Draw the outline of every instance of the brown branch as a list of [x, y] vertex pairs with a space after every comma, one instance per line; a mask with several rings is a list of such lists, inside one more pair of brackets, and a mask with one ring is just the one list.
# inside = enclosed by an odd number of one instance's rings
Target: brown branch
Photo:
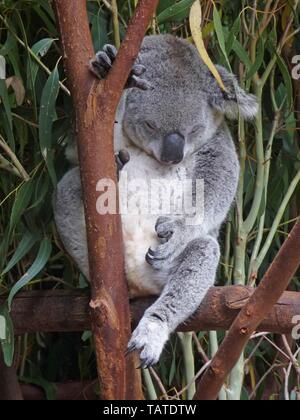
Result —
[[[95, 390], [96, 381], [92, 382], [76, 382], [58, 383], [54, 384], [56, 392], [55, 395], [55, 399], [59, 401], [62, 400], [96, 400], [97, 396]], [[46, 395], [43, 389], [37, 386], [29, 384], [21, 384], [21, 388], [23, 395], [24, 400], [38, 401], [39, 400], [46, 400]]]
[[215, 400], [229, 373], [237, 362], [244, 348], [252, 334], [261, 322], [272, 310], [274, 306], [287, 287], [289, 283], [299, 266], [300, 262], [300, 217], [298, 220], [260, 284], [240, 313], [236, 318], [230, 329], [228, 334], [222, 343], [209, 368], [199, 383], [195, 397], [195, 399], [208, 400]]
[[133, 64], [138, 54], [141, 42], [159, 0], [140, 0], [133, 18], [128, 27], [124, 41], [107, 80], [99, 83], [89, 72], [89, 61], [94, 54], [88, 22], [85, 0], [54, 0], [58, 24], [60, 31], [66, 72], [76, 114], [77, 137], [86, 219], [92, 298], [90, 305], [92, 317], [92, 327], [95, 345], [99, 379], [102, 399], [142, 399], [140, 380], [134, 365], [134, 354], [127, 357], [127, 367], [124, 354], [130, 334], [129, 304], [126, 284], [124, 276], [121, 228], [119, 215], [110, 215], [100, 216], [96, 209], [97, 194], [96, 187], [99, 180], [110, 179], [117, 185], [113, 140], [113, 131], [116, 109]]
[[[89, 295], [79, 290], [70, 291], [54, 290], [52, 291], [37, 291], [23, 292], [14, 298], [11, 314], [16, 334], [43, 332], [66, 332], [87, 330], [91, 328], [91, 322], [89, 312]], [[195, 315], [187, 322], [178, 327], [178, 331], [194, 331], [225, 330], [229, 329], [232, 323], [242, 308], [248, 301], [255, 289], [239, 286], [211, 288]], [[290, 334], [295, 326], [292, 322], [293, 317], [300, 314], [300, 293], [294, 292], [285, 292], [257, 329], [257, 331], [285, 334]], [[131, 304], [132, 326], [137, 325], [144, 312], [153, 302], [154, 298], [135, 299]]]
[[5, 401], [10, 401], [14, 400], [16, 401], [23, 400], [23, 398], [20, 386], [18, 382], [18, 378], [14, 367], [7, 367], [4, 362], [2, 352], [0, 349], [0, 400]]

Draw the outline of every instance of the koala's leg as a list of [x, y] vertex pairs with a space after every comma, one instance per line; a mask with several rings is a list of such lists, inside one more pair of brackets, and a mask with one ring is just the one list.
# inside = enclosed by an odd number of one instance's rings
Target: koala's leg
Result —
[[213, 237], [206, 235], [190, 242], [181, 254], [175, 261], [169, 275], [169, 279], [161, 295], [158, 299], [145, 313], [139, 324], [133, 333], [132, 337], [128, 345], [128, 351], [136, 350], [140, 350], [141, 367], [145, 367], [157, 363], [164, 346], [170, 335], [176, 328], [196, 311], [208, 290], [214, 284], [216, 272], [220, 256], [219, 244]]
[[57, 189], [54, 195], [53, 205], [54, 211], [54, 216], [57, 229], [65, 249], [75, 262], [80, 270], [88, 280], [89, 274], [87, 243], [84, 210], [82, 198], [80, 174], [78, 166], [66, 173], [66, 174], [58, 184]]

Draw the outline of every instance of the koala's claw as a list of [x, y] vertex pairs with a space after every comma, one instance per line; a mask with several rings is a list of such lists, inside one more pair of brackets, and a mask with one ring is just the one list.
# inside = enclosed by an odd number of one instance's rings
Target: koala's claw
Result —
[[156, 254], [154, 250], [152, 250], [151, 246], [148, 250], [148, 251], [146, 255], [146, 259], [150, 260], [148, 261], [149, 263], [153, 260], [155, 259]]
[[166, 266], [166, 262], [171, 254], [171, 249], [165, 245], [159, 245], [156, 250], [154, 250], [150, 247], [146, 255], [146, 262], [154, 268], [158, 270], [162, 269]]
[[166, 342], [168, 340], [169, 332], [167, 324], [163, 322], [153, 318], [147, 316], [142, 319], [137, 327], [133, 333], [130, 341], [128, 345], [128, 351], [130, 352], [134, 350], [140, 351], [140, 359], [141, 363], [138, 368], [145, 368], [156, 364], [159, 360], [161, 353]]
[[182, 225], [180, 220], [175, 219], [175, 220], [169, 217], [159, 217], [156, 223], [155, 229], [158, 236], [161, 240], [161, 243], [154, 251], [151, 247], [146, 254], [146, 262], [154, 268], [158, 270], [168, 268], [168, 262], [171, 262], [178, 254], [179, 247], [180, 241], [181, 231]]
[[152, 90], [153, 88], [153, 87], [150, 82], [137, 76], [133, 74], [129, 77], [129, 78], [125, 86], [127, 88], [138, 88], [145, 91], [148, 90]]
[[[98, 78], [102, 79], [106, 78], [111, 68], [116, 57], [118, 50], [112, 45], [108, 44], [103, 47], [103, 50], [98, 52], [94, 58], [90, 62], [90, 66], [91, 70]], [[152, 85], [147, 81], [140, 77], [146, 72], [146, 68], [141, 64], [138, 63], [134, 64], [126, 84], [124, 88], [138, 88], [144, 90], [152, 89]]]
[[110, 59], [112, 63], [115, 59], [118, 51], [116, 47], [113, 45], [109, 44], [105, 44], [103, 48], [103, 50], [107, 55]]
[[150, 247], [146, 255], [146, 262], [154, 268], [154, 269], [159, 270], [168, 267], [166, 267], [170, 257], [173, 255], [173, 248], [168, 241], [164, 244], [160, 245], [154, 250]]
[[129, 355], [129, 354], [135, 350], [136, 350], [135, 344], [131, 344], [131, 345], [128, 344], [127, 350], [125, 352], [125, 357]]

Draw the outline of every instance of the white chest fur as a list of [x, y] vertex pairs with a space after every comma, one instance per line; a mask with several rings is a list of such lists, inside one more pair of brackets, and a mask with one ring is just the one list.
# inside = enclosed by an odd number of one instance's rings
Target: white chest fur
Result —
[[155, 270], [146, 263], [145, 256], [150, 246], [154, 247], [159, 244], [155, 230], [155, 224], [158, 217], [164, 215], [169, 215], [169, 212], [166, 213], [160, 202], [161, 198], [154, 186], [159, 185], [159, 181], [163, 180], [167, 184], [179, 180], [186, 175], [185, 168], [171, 167], [166, 167], [162, 165], [154, 159], [133, 146], [127, 146], [131, 159], [121, 172], [119, 186], [120, 196], [120, 200], [123, 204], [122, 213], [123, 236], [125, 251], [125, 261], [126, 273], [130, 289], [131, 295], [136, 296], [155, 294], [160, 293], [165, 281], [163, 274]]

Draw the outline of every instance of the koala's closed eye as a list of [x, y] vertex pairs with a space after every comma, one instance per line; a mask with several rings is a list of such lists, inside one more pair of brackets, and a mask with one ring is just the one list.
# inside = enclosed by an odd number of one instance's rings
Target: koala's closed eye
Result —
[[196, 134], [200, 132], [202, 129], [203, 131], [203, 125], [201, 124], [199, 124], [195, 126], [191, 129], [190, 134]]
[[158, 130], [158, 128], [156, 124], [154, 122], [150, 121], [144, 121], [144, 126], [148, 129], [152, 131], [154, 131]]

